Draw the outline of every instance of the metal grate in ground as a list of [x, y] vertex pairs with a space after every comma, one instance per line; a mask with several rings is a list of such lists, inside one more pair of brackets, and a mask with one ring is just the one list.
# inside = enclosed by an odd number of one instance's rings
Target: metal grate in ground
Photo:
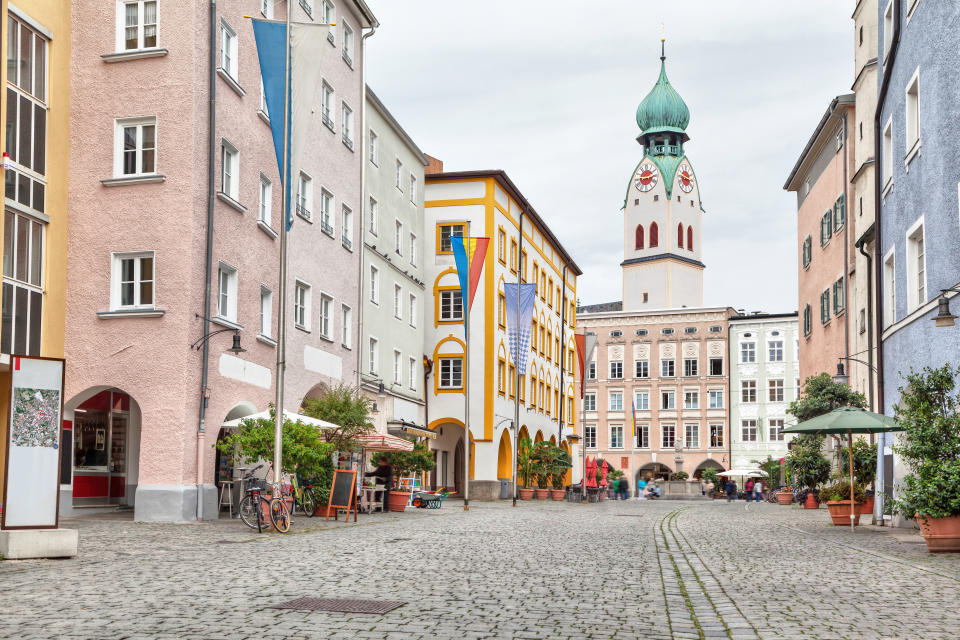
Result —
[[302, 597], [290, 601], [273, 605], [269, 608], [350, 613], [384, 614], [407, 603], [400, 601], [386, 601], [355, 599], [330, 599], [307, 597]]

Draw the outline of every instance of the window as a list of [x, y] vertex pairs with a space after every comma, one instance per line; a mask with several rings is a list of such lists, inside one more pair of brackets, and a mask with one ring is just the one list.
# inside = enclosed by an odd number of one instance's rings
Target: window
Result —
[[417, 387], [417, 363], [415, 357], [409, 357], [408, 362], [408, 385], [411, 391], [416, 391]]
[[685, 424], [685, 448], [692, 449], [699, 449], [699, 424]]
[[596, 362], [589, 362], [587, 370], [587, 378], [590, 380], [596, 380]]
[[927, 303], [926, 284], [924, 231], [922, 219], [908, 232], [907, 241], [907, 298], [909, 311], [915, 309]]
[[661, 426], [662, 444], [662, 448], [674, 448], [676, 443], [675, 438], [675, 425], [665, 424]]
[[354, 33], [352, 28], [346, 23], [342, 22], [343, 29], [342, 34], [342, 58], [351, 68], [353, 64], [352, 57], [354, 42]]
[[417, 179], [412, 173], [409, 178], [409, 199], [411, 203], [416, 203], [417, 185]]
[[751, 363], [756, 362], [756, 343], [751, 341], [752, 342], [741, 342], [741, 363]]
[[413, 233], [409, 233], [409, 260], [411, 265], [416, 266], [417, 264], [417, 236]]
[[417, 325], [417, 320], [418, 310], [417, 297], [415, 294], [411, 293], [408, 300], [409, 322], [410, 326], [415, 328]]
[[782, 340], [772, 340], [768, 342], [768, 358], [770, 362], [782, 362], [784, 359], [784, 344]]
[[803, 315], [803, 332], [805, 336], [809, 336], [812, 330], [812, 314], [811, 307], [808, 303], [804, 308]]
[[895, 247], [891, 247], [884, 261], [883, 275], [883, 279], [882, 283], [884, 292], [884, 322], [888, 326], [896, 322], [895, 264], [894, 251]]
[[833, 225], [832, 221], [833, 211], [829, 210], [822, 215], [820, 222], [820, 243], [821, 247], [826, 246], [829, 242], [831, 238]]
[[695, 391], [684, 391], [684, 409], [689, 410], [694, 410], [699, 409], [699, 392]]
[[830, 289], [825, 289], [820, 296], [820, 307], [821, 323], [825, 324], [829, 323], [831, 316], [831, 310]]
[[226, 21], [221, 20], [221, 37], [220, 68], [236, 82], [239, 78], [238, 73], [238, 38], [236, 33]]
[[353, 148], [353, 113], [351, 108], [346, 103], [342, 103], [341, 117], [342, 129], [342, 140], [345, 145], [352, 150]]
[[342, 207], [342, 223], [341, 240], [342, 246], [348, 249], [352, 249], [353, 244], [352, 239], [353, 230], [352, 227], [352, 211], [348, 206], [344, 205]]
[[906, 151], [909, 157], [914, 148], [920, 142], [919, 118], [919, 68], [914, 74], [907, 87], [905, 96], [906, 100], [905, 121]]
[[832, 285], [833, 309], [834, 314], [837, 315], [843, 312], [845, 308], [845, 281], [842, 277]]
[[393, 354], [393, 380], [394, 384], [402, 384], [402, 353], [398, 350], [394, 349]]
[[332, 340], [333, 321], [332, 317], [333, 309], [333, 299], [329, 296], [321, 293], [319, 309], [319, 332], [321, 336], [327, 339]]
[[457, 322], [463, 320], [463, 304], [462, 295], [460, 289], [440, 290], [440, 321], [445, 322]]
[[698, 376], [698, 359], [684, 359], [684, 377], [694, 377]]
[[352, 310], [348, 305], [341, 304], [341, 345], [349, 349], [352, 348]]
[[222, 318], [231, 322], [236, 322], [237, 316], [237, 282], [238, 278], [236, 269], [221, 262], [218, 269], [218, 286], [217, 315]]
[[675, 410], [675, 391], [662, 391], [661, 394], [661, 410]]
[[[118, 47], [127, 51], [150, 48], [155, 48], [157, 44], [157, 4], [155, 0], [126, 1], [122, 4], [123, 12], [123, 26]], [[272, 18], [272, 3], [261, 0], [263, 5], [262, 9], [265, 17]], [[265, 12], [269, 11], [269, 15]]]
[[642, 225], [637, 225], [635, 232], [635, 250], [644, 250], [644, 229]]
[[809, 235], [804, 239], [802, 246], [802, 265], [805, 269], [810, 265], [812, 258], [812, 241]]
[[784, 428], [784, 419], [769, 419], [769, 441], [784, 441], [784, 436], [783, 430]]
[[675, 361], [671, 359], [672, 360], [661, 360], [661, 377], [671, 377], [675, 376]]
[[623, 448], [624, 444], [623, 439], [623, 425], [610, 425], [610, 447], [616, 449]]
[[723, 398], [724, 394], [723, 390], [708, 390], [708, 409], [724, 409], [724, 400]]
[[[44, 228], [42, 224], [24, 216], [17, 215], [7, 210], [5, 214], [2, 307], [2, 352], [31, 355], [40, 355], [43, 291]], [[119, 275], [114, 264], [114, 290]], [[152, 281], [152, 265], [150, 271]]]
[[402, 255], [403, 235], [403, 225], [398, 219], [395, 223], [395, 245], [394, 250], [398, 255]]
[[260, 292], [260, 326], [259, 331], [260, 335], [269, 338], [271, 337], [272, 325], [272, 294], [271, 290], [261, 285]]
[[683, 223], [679, 223], [677, 230], [677, 247], [682, 249], [684, 246], [684, 232]]
[[784, 380], [780, 379], [773, 379], [768, 381], [768, 398], [770, 402], [784, 402]]
[[[113, 266], [112, 309], [150, 309], [154, 307], [154, 291], [155, 277], [154, 252], [113, 254]], [[17, 245], [15, 258], [19, 269], [21, 242], [26, 256], [31, 256], [29, 252], [31, 241], [37, 243], [36, 252], [32, 256], [35, 261], [42, 255], [41, 225], [22, 216], [15, 216], [7, 211], [5, 216], [7, 225], [11, 225], [11, 232], [7, 232], [5, 226], [5, 234], [10, 242], [9, 236], [13, 234], [14, 217], [18, 225], [16, 241]], [[15, 279], [31, 282], [37, 286], [42, 286], [42, 281], [39, 277], [40, 263], [36, 262], [29, 267], [37, 270], [36, 277], [28, 278], [26, 273]], [[4, 261], [14, 263], [13, 259]], [[15, 275], [4, 273], [7, 277]]]
[[509, 267], [511, 272], [516, 274], [517, 270], [517, 241], [511, 238], [510, 243]]
[[724, 436], [723, 425], [717, 424], [709, 424], [710, 436], [710, 448], [720, 448], [724, 447]]
[[609, 397], [609, 405], [608, 410], [612, 412], [619, 412], [623, 411], [623, 396], [622, 392], [610, 392]]
[[[42, 212], [45, 208], [45, 186], [43, 176], [45, 172], [47, 110], [46, 105], [46, 40], [11, 15], [8, 18], [8, 74], [6, 91], [7, 103], [6, 145], [5, 150], [10, 156], [6, 165], [6, 197], [19, 203]], [[117, 132], [115, 174], [120, 176], [121, 133]], [[32, 170], [32, 175], [20, 171], [21, 168]]]
[[617, 338], [622, 337], [623, 334], [621, 330], [615, 330], [610, 332], [610, 337]]
[[661, 334], [666, 335], [671, 335], [675, 333], [675, 330], [672, 328], [665, 328], [661, 330]]
[[845, 223], [846, 217], [845, 200], [845, 196], [841, 195], [834, 204], [833, 211], [833, 231], [836, 235], [841, 230]]
[[312, 19], [313, 14], [313, 10], [314, 0], [299, 0], [299, 4], [306, 14]]
[[334, 105], [335, 95], [333, 88], [324, 81], [321, 87], [321, 120], [332, 132], [335, 128], [332, 113], [332, 109]]
[[439, 226], [439, 236], [440, 240], [439, 247], [439, 253], [452, 253], [452, 237], [465, 237], [465, 224], [460, 223], [458, 224], [444, 224]]
[[379, 304], [379, 271], [376, 267], [371, 265], [370, 270], [370, 301], [375, 304]]
[[654, 248], [658, 247], [658, 226], [656, 222], [652, 222], [650, 226], [649, 233], [649, 248]]
[[623, 363], [619, 361], [610, 362], [610, 379], [623, 379]]
[[379, 218], [378, 213], [378, 201], [374, 198], [370, 196], [368, 206], [368, 231], [375, 236], [378, 234], [378, 222]]
[[268, 226], [271, 226], [272, 196], [272, 182], [261, 173], [259, 187], [259, 197], [258, 220]]
[[310, 330], [310, 323], [311, 287], [305, 283], [297, 281], [295, 285], [294, 306], [294, 322], [296, 327], [306, 330]]
[[394, 315], [396, 319], [402, 320], [402, 287], [396, 283], [394, 286], [394, 306]]
[[741, 382], [741, 401], [745, 403], [753, 403], [757, 401], [757, 384], [755, 380], [745, 380]]
[[[331, 0], [323, 0], [321, 4], [321, 11], [320, 24], [331, 24], [336, 22], [335, 17], [334, 6]], [[335, 45], [333, 33], [334, 28], [332, 26], [328, 32], [328, 40]]]
[[498, 323], [499, 327], [504, 328], [506, 327], [505, 295], [505, 294], [501, 292], [498, 293], [497, 308], [497, 315]]
[[882, 187], [886, 189], [892, 180], [893, 162], [893, 138], [892, 117], [887, 123], [883, 130], [882, 149], [881, 182]]
[[757, 419], [745, 419], [741, 421], [741, 425], [742, 441], [747, 442], [753, 442], [757, 441]]
[[221, 192], [233, 200], [238, 202], [239, 182], [238, 178], [239, 172], [239, 151], [230, 143], [224, 139], [222, 141], [222, 161]]
[[684, 330], [684, 334], [696, 334], [698, 331], [697, 327], [685, 327]]
[[378, 365], [379, 361], [378, 348], [379, 344], [377, 338], [369, 337], [369, 354], [368, 369], [370, 374], [376, 375], [378, 372]]
[[379, 161], [379, 137], [371, 128], [368, 132], [368, 157], [371, 164], [378, 167]]
[[592, 394], [585, 394], [583, 402], [584, 404], [584, 411], [596, 411], [596, 395], [591, 393]]
[[723, 376], [723, 358], [709, 358], [709, 376]]
[[439, 387], [442, 389], [460, 389], [463, 385], [462, 375], [463, 359], [460, 357], [448, 357], [444, 358], [440, 358], [440, 372]]
[[643, 424], [645, 425], [637, 425], [636, 429], [635, 440], [636, 447], [646, 449], [650, 447], [649, 440], [649, 425]]
[[402, 174], [403, 164], [398, 158], [396, 161], [395, 184], [396, 188], [402, 192]]
[[[267, 119], [269, 122], [269, 112], [268, 107], [266, 101], [266, 97], [265, 90], [263, 85], [262, 76], [259, 83], [260, 87], [259, 102], [259, 110]], [[266, 2], [273, 1], [271, 0], [263, 0]]]
[[[694, 251], [694, 232], [692, 226], [687, 226], [687, 249], [690, 251]], [[691, 198], [690, 204], [692, 208], [694, 205], [694, 201]]]
[[296, 214], [309, 221], [312, 221], [312, 179], [301, 171], [298, 178], [296, 201]]
[[646, 360], [639, 360], [635, 362], [635, 378], [649, 378], [649, 362]]
[[324, 188], [321, 188], [320, 211], [320, 218], [321, 230], [325, 233], [332, 236], [334, 232], [331, 215], [334, 201], [334, 196]]
[[584, 444], [585, 448], [590, 449], [597, 449], [596, 430], [596, 425], [585, 425], [584, 430]]
[[[115, 176], [134, 176], [155, 174], [156, 170], [156, 154], [157, 150], [156, 133], [156, 118], [129, 119], [117, 120], [116, 139], [115, 170]], [[20, 148], [20, 156], [24, 155], [24, 146], [21, 141]], [[23, 128], [23, 113], [21, 110], [20, 119], [20, 128]], [[9, 100], [12, 92], [8, 88], [8, 112], [10, 107]], [[8, 136], [8, 147], [11, 142]], [[8, 129], [10, 120], [8, 115]]]
[[639, 391], [635, 393], [635, 409], [639, 411], [649, 411], [649, 392], [645, 391], [639, 392]]

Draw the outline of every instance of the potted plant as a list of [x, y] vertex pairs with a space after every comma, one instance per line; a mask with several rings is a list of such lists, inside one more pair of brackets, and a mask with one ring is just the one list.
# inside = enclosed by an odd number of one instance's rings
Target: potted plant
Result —
[[518, 450], [517, 467], [519, 479], [522, 486], [518, 488], [518, 494], [521, 500], [533, 500], [534, 490], [530, 485], [534, 475], [534, 462], [532, 456], [532, 443], [529, 437], [525, 436], [518, 440]]
[[[386, 457], [393, 468], [394, 476], [400, 476], [414, 474], [421, 474], [432, 470], [435, 466], [433, 456], [426, 442], [419, 442], [414, 444], [413, 451], [390, 452]], [[403, 512], [409, 500], [411, 491], [390, 490], [388, 497], [388, 507], [390, 511]]]
[[[877, 467], [877, 444], [871, 444], [865, 440], [859, 439], [853, 443], [853, 468], [855, 481], [865, 488], [875, 481]], [[849, 477], [849, 449], [845, 446], [837, 447], [837, 453], [841, 472], [845, 477]], [[873, 492], [865, 491], [865, 500], [861, 507], [860, 514], [871, 514], [873, 510], [874, 499]]]
[[820, 504], [817, 498], [817, 492], [808, 488], [803, 488], [795, 494], [795, 499], [797, 503], [802, 505], [806, 509], [819, 509]]
[[540, 441], [535, 444], [531, 455], [534, 462], [537, 487], [536, 490], [536, 499], [541, 500], [551, 499], [548, 488], [549, 484], [555, 457], [554, 449], [557, 447], [548, 441]]
[[960, 551], [960, 411], [960, 400], [956, 392], [956, 380], [960, 370], [948, 364], [938, 369], [925, 368], [921, 373], [912, 371], [906, 376], [907, 384], [900, 388], [901, 397], [895, 408], [895, 420], [905, 430], [894, 450], [905, 462], [910, 472], [904, 479], [903, 485], [893, 505], [898, 514], [917, 520], [930, 552]]
[[685, 481], [689, 479], [689, 474], [684, 471], [680, 471], [671, 474], [670, 479], [673, 481]]
[[[785, 459], [785, 466], [794, 482], [794, 486], [807, 489], [811, 494], [822, 484], [828, 480], [831, 466], [829, 460], [822, 454], [821, 450], [824, 440], [824, 436], [816, 435], [802, 435], [795, 438], [793, 445]], [[793, 493], [789, 490], [783, 490], [777, 493], [778, 504], [787, 505], [793, 503]]]
[[551, 496], [554, 501], [559, 501], [564, 499], [565, 493], [563, 485], [565, 476], [567, 472], [572, 466], [572, 462], [569, 453], [559, 447], [555, 447], [553, 463], [552, 467], [550, 471], [552, 484]]
[[819, 502], [827, 504], [830, 516], [834, 524], [840, 526], [849, 526], [852, 512], [854, 516], [854, 524], [858, 526], [860, 517], [860, 510], [858, 506], [864, 502], [865, 496], [862, 486], [855, 482], [853, 486], [853, 494], [851, 502], [851, 491], [849, 479], [837, 479], [834, 483], [823, 488], [819, 493]]
[[712, 483], [713, 487], [713, 493], [706, 496], [709, 498], [713, 498], [717, 497], [717, 494], [721, 493], [721, 479], [716, 468], [705, 468], [701, 474], [701, 479], [705, 484]]

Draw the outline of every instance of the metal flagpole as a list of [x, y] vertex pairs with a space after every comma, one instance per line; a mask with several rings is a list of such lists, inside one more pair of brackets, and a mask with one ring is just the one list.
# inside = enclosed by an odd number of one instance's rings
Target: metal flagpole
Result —
[[469, 284], [467, 298], [463, 300], [465, 336], [465, 342], [463, 376], [465, 396], [465, 412], [464, 427], [465, 449], [464, 458], [465, 462], [464, 475], [464, 510], [469, 512], [469, 486], [470, 464], [470, 409], [469, 394], [470, 390], [469, 385], [469, 318], [470, 314], [469, 293]]
[[286, 15], [283, 129], [283, 165], [281, 209], [283, 218], [280, 227], [280, 260], [277, 357], [274, 450], [274, 471], [275, 495], [279, 495], [282, 453], [282, 438], [284, 395], [285, 347], [285, 329], [287, 262], [287, 227], [289, 216], [290, 169], [289, 162], [289, 128], [291, 56], [291, 2], [287, 0]]
[[[586, 449], [585, 426], [585, 383], [584, 376], [581, 376], [582, 393], [581, 396], [581, 447], [582, 469], [582, 485], [581, 502], [587, 502], [586, 485], [586, 457], [585, 453]], [[584, 354], [584, 361], [586, 361], [586, 354]]]
[[516, 290], [517, 295], [515, 338], [514, 342], [516, 346], [515, 352], [513, 354], [515, 373], [514, 397], [515, 403], [515, 415], [513, 428], [514, 432], [514, 443], [512, 461], [512, 470], [513, 492], [512, 506], [517, 507], [517, 465], [519, 450], [519, 402], [520, 380], [520, 303], [520, 279], [518, 274]]

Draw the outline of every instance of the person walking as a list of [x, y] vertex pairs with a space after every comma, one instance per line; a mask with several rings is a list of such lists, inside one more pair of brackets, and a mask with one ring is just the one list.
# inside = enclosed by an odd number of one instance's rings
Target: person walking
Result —
[[731, 479], [733, 478], [728, 478], [725, 485], [725, 490], [728, 503], [732, 501], [736, 498], [737, 487], [736, 483]]
[[641, 476], [637, 482], [637, 500], [644, 500], [647, 483], [645, 479]]
[[709, 499], [713, 499], [715, 486], [712, 481], [708, 480], [706, 486], [706, 495]]
[[630, 496], [629, 495], [629, 482], [626, 476], [622, 476], [619, 480], [620, 500], [628, 500]]
[[388, 495], [393, 486], [393, 469], [389, 462], [389, 459], [383, 454], [379, 459], [379, 465], [375, 470], [364, 473], [364, 477], [373, 477], [378, 481], [383, 482], [382, 503], [382, 513], [388, 512]]
[[745, 484], [745, 498], [747, 502], [752, 501], [753, 495], [754, 482], [752, 478], [748, 478]]
[[755, 496], [755, 502], [761, 502], [763, 498], [763, 484], [762, 480], [758, 479], [754, 484], [753, 489]]

